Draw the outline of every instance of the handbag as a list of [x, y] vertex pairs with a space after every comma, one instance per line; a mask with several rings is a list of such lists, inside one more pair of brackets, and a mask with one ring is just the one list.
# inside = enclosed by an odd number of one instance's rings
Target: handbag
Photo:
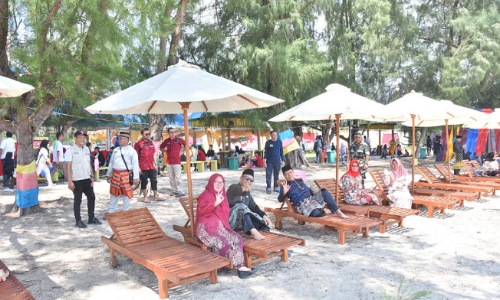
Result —
[[133, 184], [133, 174], [129, 169], [122, 153], [121, 146], [120, 149], [120, 153], [126, 168], [129, 175], [129, 182], [132, 187]]

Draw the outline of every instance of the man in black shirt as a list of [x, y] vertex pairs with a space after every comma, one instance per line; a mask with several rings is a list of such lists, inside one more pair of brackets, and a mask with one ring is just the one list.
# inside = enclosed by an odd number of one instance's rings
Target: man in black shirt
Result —
[[251, 235], [254, 239], [258, 240], [266, 238], [257, 229], [269, 231], [271, 223], [269, 217], [259, 207], [255, 202], [250, 192], [254, 179], [254, 171], [251, 169], [246, 169], [243, 172], [239, 183], [231, 185], [228, 189], [226, 193], [231, 210], [229, 220], [230, 227], [234, 230], [243, 230], [247, 234]]

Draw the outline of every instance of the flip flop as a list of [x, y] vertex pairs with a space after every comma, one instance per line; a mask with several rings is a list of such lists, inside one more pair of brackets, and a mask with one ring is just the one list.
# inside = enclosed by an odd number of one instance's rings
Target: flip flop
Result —
[[161, 202], [161, 201], [165, 201], [166, 199], [161, 197], [160, 198], [154, 199], [154, 201]]
[[151, 203], [151, 201], [150, 200], [144, 201], [146, 200], [142, 199], [137, 201], [140, 201], [138, 202]]

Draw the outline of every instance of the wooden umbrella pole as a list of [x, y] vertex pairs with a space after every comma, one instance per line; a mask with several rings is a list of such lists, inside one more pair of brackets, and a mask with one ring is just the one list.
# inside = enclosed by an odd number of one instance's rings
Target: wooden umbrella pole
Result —
[[340, 149], [340, 143], [339, 145], [340, 140], [339, 136], [340, 124], [340, 120], [341, 114], [337, 114], [335, 115], [336, 119], [336, 175], [335, 196], [335, 200], [338, 204], [338, 197], [339, 193], [338, 189], [339, 181], [339, 163], [340, 155], [339, 157]]
[[[446, 138], [447, 150], [446, 157], [448, 161], [448, 170], [450, 170], [451, 155], [450, 157], [449, 153], [450, 154], [449, 140], [448, 125], [448, 119], [445, 119], [445, 124]], [[450, 175], [449, 173], [448, 178], [449, 183], [451, 183], [451, 173]]]
[[193, 203], [192, 184], [191, 177], [191, 173], [190, 158], [189, 151], [190, 147], [189, 142], [189, 137], [188, 114], [188, 110], [191, 102], [183, 102], [180, 103], [183, 110], [184, 120], [185, 143], [186, 159], [186, 172], [187, 176], [188, 194], [190, 205], [190, 209], [189, 214], [191, 225], [191, 233], [194, 238], [194, 224]]
[[411, 114], [412, 122], [412, 156], [413, 154], [412, 161], [412, 184], [411, 189], [412, 187], [412, 193], [414, 193], [414, 184], [415, 166], [415, 160], [417, 155], [415, 152], [415, 132], [416, 134], [415, 125], [415, 115], [413, 114]]

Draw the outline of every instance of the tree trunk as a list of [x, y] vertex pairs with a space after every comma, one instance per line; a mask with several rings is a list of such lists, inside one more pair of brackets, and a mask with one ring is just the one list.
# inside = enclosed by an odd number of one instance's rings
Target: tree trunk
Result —
[[426, 140], [427, 133], [428, 129], [429, 128], [425, 127], [421, 129], [421, 135], [415, 148], [416, 148], [416, 153], [413, 154], [415, 159], [419, 157], [420, 150], [422, 145]]
[[334, 137], [335, 135], [335, 127], [330, 126], [330, 124], [324, 125], [321, 129], [323, 140], [323, 142], [327, 145], [329, 145]]
[[301, 169], [303, 165], [310, 167], [310, 166], [302, 152], [300, 148], [290, 152], [285, 155], [285, 163], [289, 165], [294, 169]]
[[[31, 99], [34, 93], [30, 92], [22, 96], [20, 105], [18, 107], [16, 115], [14, 116], [15, 130], [18, 145], [17, 156], [17, 165], [27, 165], [33, 162], [34, 158], [33, 141], [33, 137], [37, 128], [33, 128], [32, 124], [26, 121], [28, 119], [28, 105], [23, 105], [31, 102]], [[12, 206], [7, 209], [10, 210], [10, 216], [18, 217], [42, 211], [38, 203], [36, 205], [26, 208], [19, 208], [15, 201]], [[16, 185], [20, 185], [18, 181]]]
[[[188, 0], [181, 0], [177, 13], [176, 20], [176, 26], [172, 34], [167, 63], [166, 65], [165, 62], [167, 33], [167, 26], [162, 25], [162, 35], [160, 38], [160, 49], [157, 67], [158, 73], [164, 72], [168, 66], [176, 64], [176, 54], [179, 44], [183, 24], [187, 9]], [[162, 134], [163, 127], [166, 125], [165, 115], [150, 115], [150, 124], [151, 138], [155, 141], [159, 141], [163, 139]], [[167, 2], [164, 12], [164, 17], [169, 19], [171, 11], [169, 4]]]

